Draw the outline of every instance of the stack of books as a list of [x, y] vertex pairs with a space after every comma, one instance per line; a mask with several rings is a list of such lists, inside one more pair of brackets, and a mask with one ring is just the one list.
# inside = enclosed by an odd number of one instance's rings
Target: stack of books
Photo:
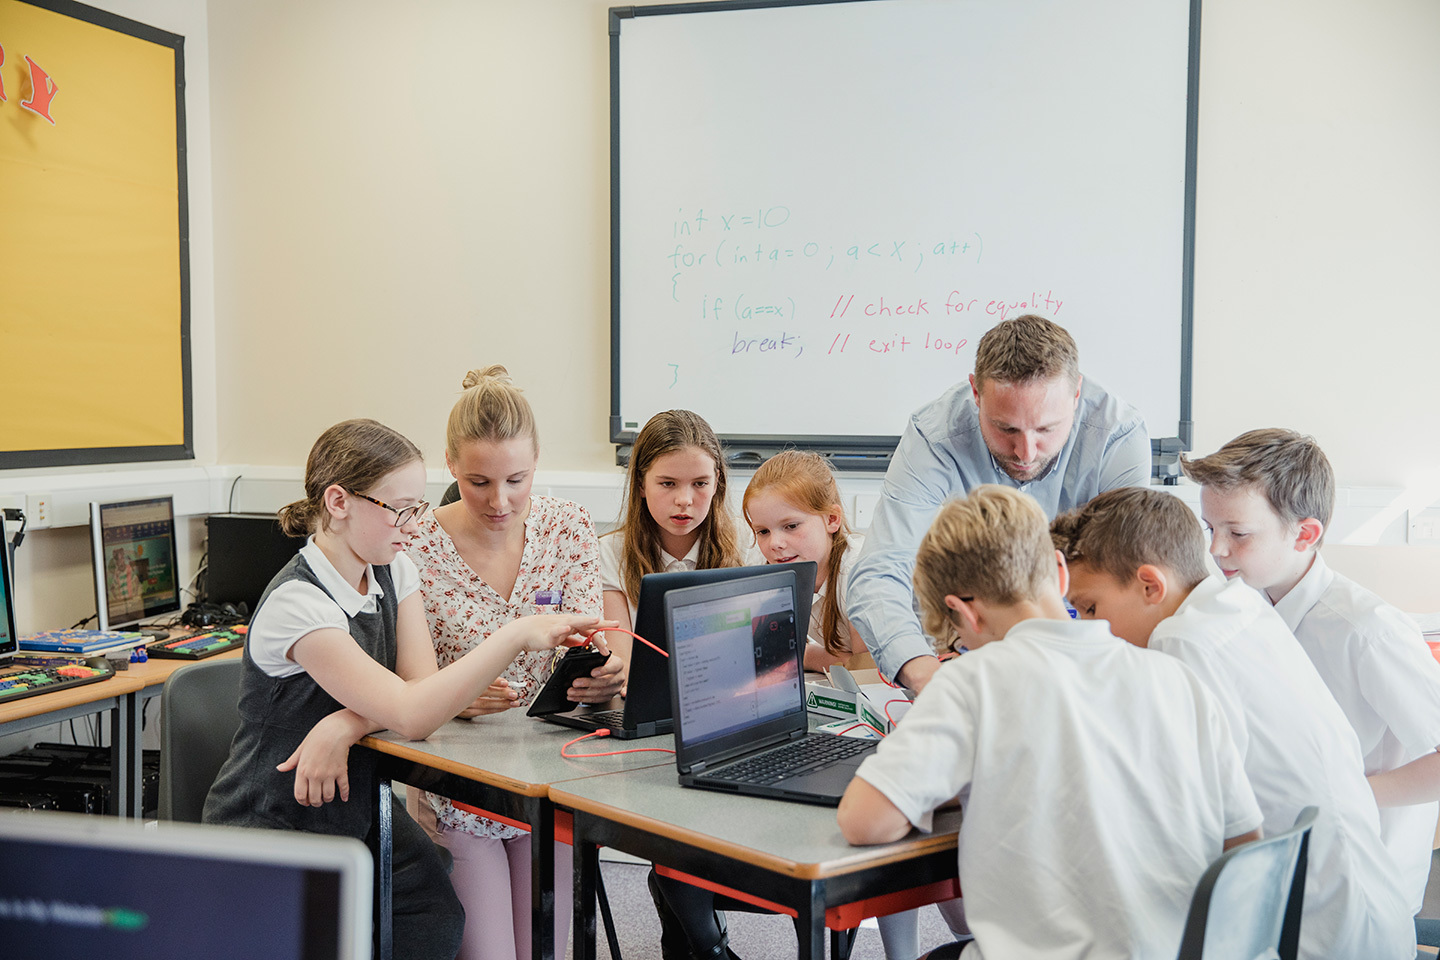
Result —
[[147, 643], [151, 639], [140, 632], [122, 631], [105, 631], [81, 629], [71, 629], [42, 632], [20, 637], [19, 647], [22, 651], [65, 654], [107, 654], [127, 650]]

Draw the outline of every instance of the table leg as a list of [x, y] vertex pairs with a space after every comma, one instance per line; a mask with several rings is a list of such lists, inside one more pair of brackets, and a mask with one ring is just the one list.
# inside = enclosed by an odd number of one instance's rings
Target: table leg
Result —
[[574, 904], [573, 914], [574, 934], [573, 960], [596, 960], [596, 879], [599, 867], [598, 847], [584, 838], [582, 828], [586, 816], [578, 811], [574, 815], [573, 842]]
[[796, 923], [799, 946], [798, 954], [799, 960], [825, 960], [826, 934], [825, 926], [826, 912], [823, 881], [810, 881], [808, 905], [802, 908]]
[[530, 809], [531, 903], [536, 908], [532, 910], [532, 960], [555, 960], [556, 945], [554, 938], [555, 876], [554, 869], [555, 844], [553, 808], [547, 799], [532, 799], [527, 805]]
[[375, 858], [375, 894], [373, 928], [375, 941], [374, 950], [375, 960], [393, 960], [393, 818], [392, 803], [393, 789], [390, 779], [378, 779], [378, 787], [375, 793], [377, 802], [376, 817], [377, 826]]
[[140, 741], [138, 713], [138, 697], [133, 693], [118, 697], [116, 706], [109, 711], [110, 726], [111, 812], [122, 818], [141, 817], [143, 813], [141, 800], [142, 767], [143, 759]]

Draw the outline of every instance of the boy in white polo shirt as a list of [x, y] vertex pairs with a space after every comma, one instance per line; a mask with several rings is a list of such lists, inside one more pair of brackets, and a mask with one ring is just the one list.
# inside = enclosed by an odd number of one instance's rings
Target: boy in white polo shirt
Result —
[[[930, 830], [932, 810], [958, 797], [965, 809], [957, 853], [973, 943], [964, 949], [965, 959], [1030, 957], [1118, 958], [1175, 956], [1195, 883], [1224, 848], [1255, 838], [1261, 817], [1220, 709], [1197, 678], [1177, 661], [1128, 646], [1102, 625], [1071, 621], [1063, 604], [1066, 566], [1050, 543], [1045, 516], [1033, 498], [1014, 490], [988, 484], [944, 505], [919, 548], [914, 579], [928, 634], [961, 640], [971, 651], [941, 667], [898, 728], [859, 769], [840, 805], [837, 819], [847, 840], [859, 844], [894, 841], [914, 827]], [[957, 956], [958, 943], [933, 955]]]
[[1336, 482], [1328, 460], [1314, 439], [1285, 429], [1261, 429], [1242, 434], [1211, 455], [1181, 465], [1189, 477], [1201, 484], [1202, 519], [1213, 529], [1210, 551], [1226, 576], [1239, 577], [1266, 596], [1303, 647], [1359, 737], [1366, 772], [1380, 802], [1381, 834], [1397, 865], [1412, 914], [1420, 909], [1429, 875], [1440, 793], [1440, 668], [1413, 621], [1369, 591], [1329, 569], [1318, 551], [1333, 512]]
[[1404, 960], [1415, 957], [1415, 927], [1392, 859], [1381, 840], [1376, 803], [1364, 776], [1358, 740], [1309, 659], [1269, 603], [1242, 582], [1206, 574], [1204, 534], [1191, 509], [1175, 497], [1158, 491], [1132, 488], [1103, 493], [1084, 507], [1055, 519], [1051, 533], [1070, 566], [1069, 600], [1083, 619], [1108, 620], [1112, 630], [1126, 641], [1179, 658], [1199, 675], [1221, 705], [1270, 834], [1288, 828], [1305, 806], [1317, 805], [1320, 814], [1311, 833], [1299, 956], [1308, 960]]

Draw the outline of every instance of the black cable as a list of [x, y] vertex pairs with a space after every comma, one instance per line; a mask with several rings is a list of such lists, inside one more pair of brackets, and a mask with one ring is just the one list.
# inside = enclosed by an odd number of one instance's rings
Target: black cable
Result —
[[233, 513], [233, 499], [236, 487], [243, 475], [237, 475], [231, 486], [227, 503], [227, 512]]
[[92, 614], [78, 621], [69, 628], [70, 630], [79, 629], [89, 622], [98, 618], [98, 610], [97, 613]]
[[12, 539], [10, 548], [12, 552], [22, 544], [28, 524], [28, 519], [24, 510], [19, 508], [5, 508], [4, 513], [5, 520], [12, 521], [18, 520], [21, 526]]

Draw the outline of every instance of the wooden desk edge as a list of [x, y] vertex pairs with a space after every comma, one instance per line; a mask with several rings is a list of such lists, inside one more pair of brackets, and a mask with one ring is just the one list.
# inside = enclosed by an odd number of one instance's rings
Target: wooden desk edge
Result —
[[679, 827], [599, 802], [567, 793], [563, 788], [552, 786], [549, 791], [550, 799], [555, 805], [595, 815], [660, 836], [671, 837], [696, 847], [764, 868], [783, 875], [802, 880], [825, 879], [869, 868], [912, 859], [935, 852], [956, 849], [957, 834], [914, 834], [895, 843], [869, 847], [855, 847], [853, 853], [836, 859], [813, 863], [794, 861], [760, 852], [751, 848], [721, 840], [710, 835]]

